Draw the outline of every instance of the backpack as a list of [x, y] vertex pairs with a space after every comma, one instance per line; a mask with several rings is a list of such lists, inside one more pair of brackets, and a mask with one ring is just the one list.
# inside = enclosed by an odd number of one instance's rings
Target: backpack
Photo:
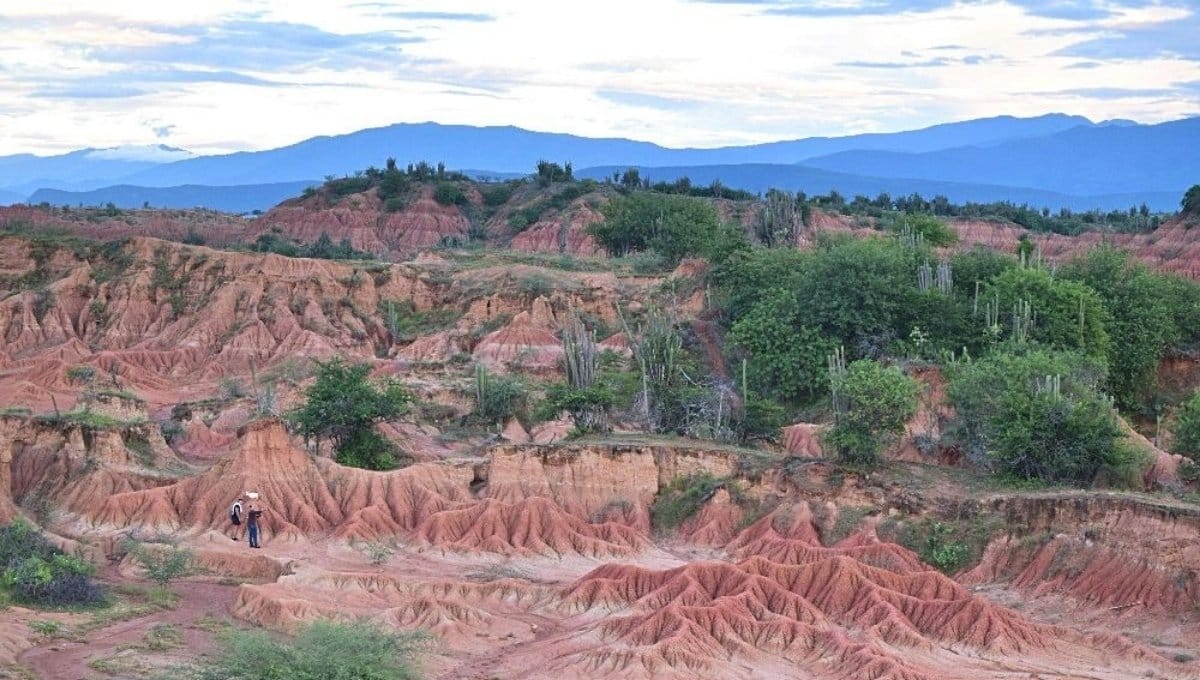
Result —
[[230, 520], [235, 525], [240, 525], [241, 523], [242, 505], [240, 501], [235, 501], [231, 507], [230, 512]]

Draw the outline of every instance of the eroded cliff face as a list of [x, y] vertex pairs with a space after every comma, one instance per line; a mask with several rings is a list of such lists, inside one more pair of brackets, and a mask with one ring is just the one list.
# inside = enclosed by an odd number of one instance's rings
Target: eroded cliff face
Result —
[[962, 577], [965, 583], [1008, 583], [1034, 593], [1066, 595], [1092, 605], [1179, 613], [1193, 611], [1200, 602], [1200, 547], [1195, 539], [1200, 533], [1200, 510], [1192, 506], [1115, 494], [1074, 492], [1070, 493], [999, 497], [986, 501], [991, 510], [1002, 513], [1009, 527], [1018, 528], [1014, 534], [999, 538], [989, 546], [980, 565]]
[[[6, 389], [0, 392], [0, 406], [25, 406], [44, 413], [55, 398], [62, 409], [73, 407], [85, 383], [67, 374], [72, 367], [90, 366], [95, 379], [132, 390], [155, 407], [210, 397], [225, 377], [248, 378], [253, 371], [269, 371], [278, 366], [339, 355], [358, 360], [392, 357], [413, 361], [445, 361], [457, 354], [474, 352], [479, 359], [501, 367], [529, 359], [528, 370], [552, 373], [558, 370], [558, 328], [571, 310], [615, 323], [617, 306], [641, 295], [641, 286], [620, 282], [610, 274], [553, 271], [526, 265], [504, 268], [456, 269], [443, 264], [359, 265], [329, 261], [221, 251], [141, 238], [75, 253], [66, 247], [38, 245], [51, 253], [39, 262], [31, 258], [29, 240], [13, 236], [0, 238], [0, 273], [7, 282], [7, 297], [0, 299], [0, 365]], [[441, 326], [428, 328], [416, 341], [396, 341], [391, 334], [393, 315], [419, 314], [438, 309]], [[492, 324], [492, 334], [476, 332]]]
[[[246, 621], [286, 629], [315, 618], [370, 617], [389, 625], [426, 627], [442, 641], [428, 662], [436, 675], [450, 678], [533, 670], [535, 678], [587, 673], [596, 677], [700, 676], [753, 677], [767, 669], [810, 668], [816, 678], [893, 677], [926, 680], [963, 677], [1003, 677], [1010, 672], [1072, 672], [1086, 667], [1094, 677], [1115, 678], [1152, 673], [1165, 678], [1188, 678], [1188, 669], [1126, 639], [1047, 624], [992, 602], [926, 565], [910, 550], [880, 539], [875, 528], [893, 502], [882, 496], [876, 514], [857, 524], [839, 519], [845, 503], [861, 505], [866, 497], [851, 488], [799, 497], [765, 472], [743, 482], [747, 451], [659, 442], [577, 442], [560, 445], [508, 444], [491, 447], [482, 458], [454, 457], [383, 473], [347, 468], [301, 449], [278, 420], [258, 420], [240, 430], [234, 454], [197, 471], [171, 458], [147, 458], [131, 440], [146, 435], [152, 452], [170, 452], [150, 433], [135, 427], [92, 431], [18, 418], [0, 419], [0, 453], [11, 452], [10, 489], [24, 507], [32, 494], [48, 499], [59, 514], [55, 529], [91, 546], [116, 552], [121, 535], [170, 533], [192, 546], [209, 572], [255, 580], [240, 587], [232, 613]], [[980, 512], [1000, 513], [1027, 535], [1056, 535], [1022, 564], [1017, 535], [997, 541], [962, 584], [1010, 581], [1033, 594], [1066, 592], [1084, 602], [1106, 604], [1114, 599], [1092, 594], [1102, 584], [1122, 597], [1136, 595], [1171, 613], [1193, 605], [1194, 586], [1169, 583], [1157, 575], [1194, 565], [1198, 515], [1120, 495], [1069, 497], [1012, 495], [973, 499]], [[650, 509], [673, 481], [699, 473], [729, 481], [704, 499], [700, 510], [668, 538], [651, 530]], [[261, 493], [268, 550], [248, 556], [226, 537], [228, 503], [248, 490]], [[1064, 579], [1059, 551], [1081, 531], [1097, 546], [1078, 578]], [[353, 549], [367, 541], [396, 546], [391, 565], [365, 567]], [[1142, 569], [1113, 582], [1117, 554], [1140, 555]]]

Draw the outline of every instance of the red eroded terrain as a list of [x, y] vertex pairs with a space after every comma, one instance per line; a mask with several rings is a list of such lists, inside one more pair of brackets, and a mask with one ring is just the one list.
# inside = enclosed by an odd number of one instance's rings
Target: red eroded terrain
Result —
[[[510, 416], [484, 423], [473, 417], [479, 371], [537, 392], [564, 376], [563, 328], [581, 319], [609, 365], [629, 366], [646, 308], [672, 296], [699, 356], [713, 373], [731, 378], [715, 322], [705, 317], [708, 267], [688, 260], [672, 272], [646, 274], [625, 263], [603, 261], [586, 230], [605, 195], [576, 197], [516, 230], [510, 214], [549, 193], [517, 195], [487, 216], [483, 194], [468, 191], [462, 204], [441, 205], [427, 187], [392, 212], [371, 191], [334, 200], [320, 193], [288, 202], [253, 220], [205, 213], [136, 212], [92, 222], [58, 210], [11, 208], [1, 216], [36, 227], [0, 236], [0, 522], [22, 517], [61, 545], [104, 565], [100, 576], [132, 603], [144, 575], [124, 546], [129, 537], [190, 547], [202, 571], [171, 585], [183, 595], [177, 609], [127, 612], [121, 621], [98, 621], [79, 613], [37, 614], [15, 606], [0, 611], [0, 669], [43, 677], [85, 677], [96, 658], [140, 662], [116, 677], [145, 677], [209, 649], [220, 626], [259, 626], [286, 634], [309, 620], [360, 618], [433, 636], [418, 665], [429, 678], [801, 678], [911, 680], [1069, 678], [1200, 678], [1200, 506], [1161, 494], [1060, 489], [1020, 491], [998, 487], [947, 452], [925, 457], [915, 442], [947, 414], [944, 380], [936, 368], [915, 371], [930, 395], [878, 471], [839, 468], [823, 456], [819, 423], [794, 423], [759, 448], [644, 433], [631, 418], [607, 434], [573, 438], [569, 418]], [[302, 400], [316, 360], [337, 356], [370, 364], [374, 378], [394, 377], [415, 399], [407, 413], [378, 427], [404, 457], [399, 470], [371, 471], [341, 465], [279, 417]], [[1191, 275], [1200, 255], [1185, 223], [1175, 220], [1151, 234], [1109, 237], [1155, 267]], [[390, 261], [310, 259], [232, 249], [270, 233], [311, 244], [323, 233]], [[263, 549], [230, 538], [229, 503], [249, 490], [265, 505]], [[959, 245], [1015, 250], [1019, 233], [1013, 226], [957, 221]], [[185, 629], [183, 652], [130, 651], [159, 622]], [[1136, 444], [1154, 457], [1148, 487], [1179, 483], [1179, 460], [1132, 434]], [[970, 559], [944, 571], [937, 526], [961, 532]], [[1100, 237], [1033, 236], [1047, 258], [1081, 251]], [[485, 233], [504, 247], [462, 251], [444, 241]], [[48, 638], [29, 622], [53, 616], [74, 631], [69, 639]], [[859, 231], [836, 216], [817, 213], [806, 239], [821, 231]], [[1161, 370], [1191, 386], [1194, 365], [1176, 358]], [[203, 230], [207, 246], [181, 244], [189, 231]], [[679, 480], [702, 480], [693, 496], [683, 492]]]

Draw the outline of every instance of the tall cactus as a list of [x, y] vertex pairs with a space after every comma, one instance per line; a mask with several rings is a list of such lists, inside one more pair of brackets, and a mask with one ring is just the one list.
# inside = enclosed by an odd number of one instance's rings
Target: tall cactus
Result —
[[949, 262], [943, 260], [939, 262], [937, 269], [935, 284], [938, 290], [945, 294], [950, 294], [953, 287], [952, 269]]
[[599, 372], [599, 362], [597, 346], [593, 332], [589, 332], [577, 315], [572, 314], [562, 330], [562, 341], [564, 352], [564, 360], [568, 382], [573, 388], [588, 388], [596, 382]]
[[1035, 320], [1029, 300], [1022, 299], [1014, 303], [1012, 319], [1012, 339], [1016, 342], [1020, 344], [1027, 342]]
[[831, 399], [835, 414], [835, 418], [839, 419], [848, 411], [849, 405], [841, 391], [846, 373], [846, 367], [844, 347], [839, 346], [832, 354], [827, 356], [827, 360], [831, 392]]

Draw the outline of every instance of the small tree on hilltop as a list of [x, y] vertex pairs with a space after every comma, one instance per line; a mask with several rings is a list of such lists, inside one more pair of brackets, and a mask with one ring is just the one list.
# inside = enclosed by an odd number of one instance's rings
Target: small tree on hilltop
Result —
[[317, 379], [306, 391], [306, 402], [290, 415], [305, 439], [315, 441], [318, 449], [320, 440], [327, 438], [333, 440], [335, 459], [341, 464], [375, 470], [390, 469], [396, 467], [396, 459], [390, 443], [374, 430], [374, 423], [396, 417], [405, 412], [412, 398], [399, 384], [390, 380], [376, 386], [369, 381], [370, 364], [350, 364], [338, 357], [327, 362], [318, 362]]
[[1200, 216], [1200, 184], [1192, 186], [1185, 194], [1181, 202], [1182, 213], [1186, 215], [1196, 216]]

